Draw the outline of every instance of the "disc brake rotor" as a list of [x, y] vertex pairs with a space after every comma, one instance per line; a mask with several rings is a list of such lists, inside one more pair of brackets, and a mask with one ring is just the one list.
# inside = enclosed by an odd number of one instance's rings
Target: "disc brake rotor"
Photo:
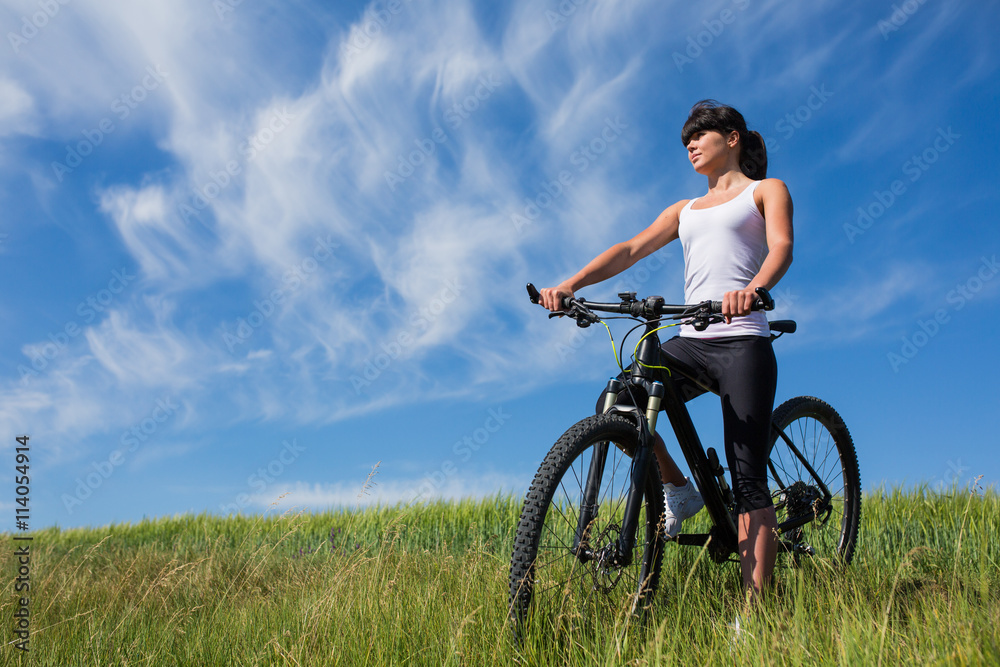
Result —
[[614, 589], [621, 578], [624, 567], [618, 561], [618, 539], [622, 528], [617, 523], [611, 523], [601, 531], [594, 541], [599, 544], [603, 543], [605, 546], [593, 552], [593, 559], [591, 563], [592, 567], [593, 582], [595, 590], [606, 593]]

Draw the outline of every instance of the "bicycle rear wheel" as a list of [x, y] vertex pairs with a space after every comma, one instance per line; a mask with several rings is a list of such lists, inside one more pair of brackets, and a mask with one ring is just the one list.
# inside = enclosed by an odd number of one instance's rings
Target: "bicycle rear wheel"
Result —
[[[596, 414], [574, 425], [556, 442], [541, 465], [528, 492], [517, 529], [511, 564], [509, 597], [511, 618], [520, 633], [528, 625], [540, 622], [556, 626], [570, 619], [601, 622], [612, 621], [620, 614], [641, 612], [649, 605], [658, 582], [665, 542], [662, 530], [663, 494], [655, 459], [650, 456], [632, 561], [626, 565], [614, 564], [612, 559], [622, 528], [622, 519], [631, 482], [632, 457], [638, 449], [639, 437], [635, 424], [622, 416]], [[587, 481], [595, 458], [599, 462], [607, 450], [596, 500], [596, 510], [584, 534], [584, 548], [574, 550]]]
[[[769, 464], [769, 486], [777, 513], [782, 540], [791, 545], [795, 554], [804, 553], [838, 559], [845, 563], [850, 562], [856, 546], [859, 532], [861, 495], [859, 467], [852, 438], [842, 418], [831, 406], [818, 398], [804, 396], [789, 399], [773, 412], [772, 446]], [[801, 526], [788, 525], [805, 521]]]

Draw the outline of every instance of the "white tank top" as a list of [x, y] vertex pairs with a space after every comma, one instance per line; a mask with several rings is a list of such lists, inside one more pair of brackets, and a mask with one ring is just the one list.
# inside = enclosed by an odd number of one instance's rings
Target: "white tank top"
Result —
[[[694, 198], [679, 213], [679, 236], [683, 249], [685, 269], [685, 303], [695, 304], [705, 300], [720, 300], [725, 292], [745, 288], [759, 271], [768, 251], [765, 222], [754, 200], [754, 192], [761, 181], [754, 181], [732, 200], [706, 209], [692, 209]], [[710, 338], [751, 335], [768, 336], [770, 332], [764, 312], [756, 311], [747, 316], [734, 318], [731, 324], [717, 323], [700, 332], [689, 325], [682, 325], [680, 335], [695, 338]]]

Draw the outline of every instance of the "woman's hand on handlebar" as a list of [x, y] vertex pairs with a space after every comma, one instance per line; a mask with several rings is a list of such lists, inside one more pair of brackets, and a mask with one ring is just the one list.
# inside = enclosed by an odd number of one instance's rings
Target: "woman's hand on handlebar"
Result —
[[554, 288], [544, 288], [540, 290], [540, 304], [552, 312], [560, 312], [564, 310], [562, 305], [563, 299], [567, 297], [572, 298], [575, 296], [573, 290], [569, 289], [564, 283]]
[[726, 324], [730, 324], [734, 317], [749, 315], [753, 305], [759, 298], [755, 291], [755, 287], [749, 286], [741, 290], [730, 291], [725, 293], [721, 301], [722, 311]]

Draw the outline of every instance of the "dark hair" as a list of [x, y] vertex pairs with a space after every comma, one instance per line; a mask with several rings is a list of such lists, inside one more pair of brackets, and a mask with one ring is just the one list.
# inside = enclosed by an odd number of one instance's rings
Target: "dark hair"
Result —
[[767, 157], [763, 137], [757, 132], [748, 130], [743, 115], [734, 108], [709, 99], [697, 102], [692, 108], [688, 118], [682, 129], [682, 143], [686, 146], [693, 135], [698, 132], [714, 130], [726, 135], [735, 130], [739, 134], [740, 146], [739, 166], [742, 172], [752, 180], [761, 180], [766, 177], [767, 165]]

